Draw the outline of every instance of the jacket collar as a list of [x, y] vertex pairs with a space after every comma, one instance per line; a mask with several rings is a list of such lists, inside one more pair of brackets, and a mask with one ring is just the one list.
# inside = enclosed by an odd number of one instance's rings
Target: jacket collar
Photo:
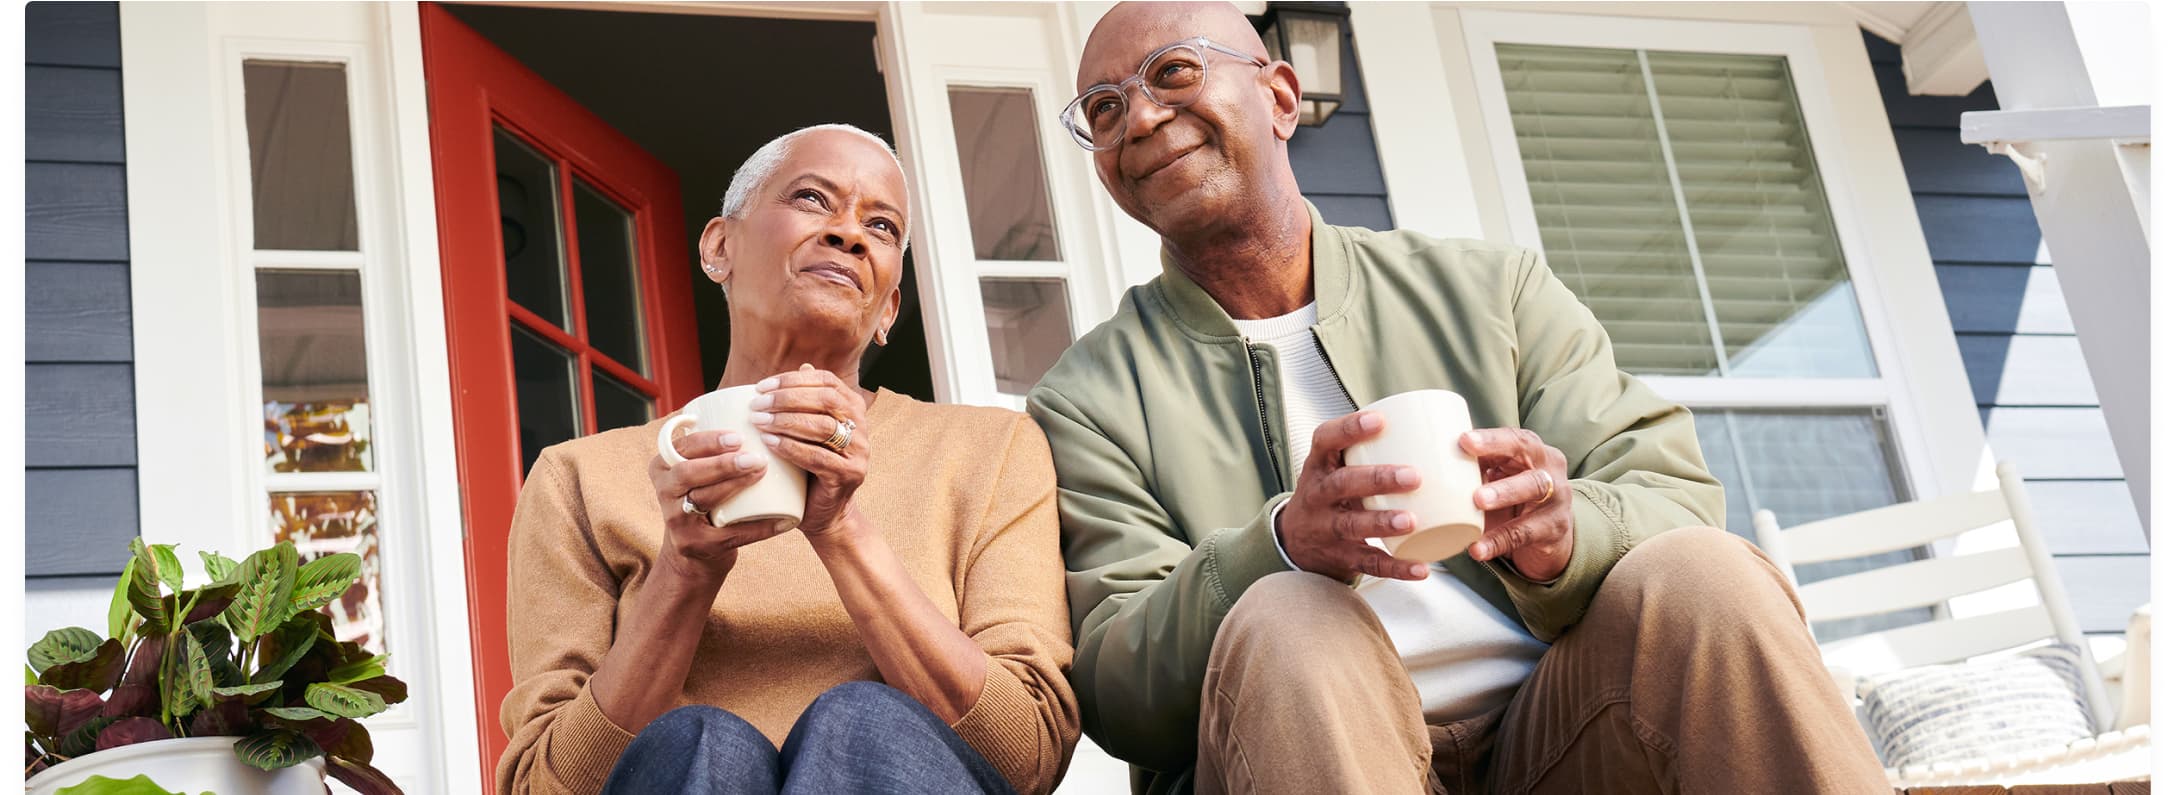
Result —
[[[1337, 319], [1349, 302], [1352, 285], [1352, 256], [1349, 244], [1338, 228], [1326, 224], [1312, 201], [1305, 201], [1311, 221], [1310, 239], [1312, 276], [1319, 323]], [[1236, 338], [1241, 336], [1228, 313], [1202, 288], [1182, 271], [1168, 250], [1164, 249], [1160, 254], [1163, 272], [1159, 290], [1175, 319], [1190, 332], [1210, 338]]]

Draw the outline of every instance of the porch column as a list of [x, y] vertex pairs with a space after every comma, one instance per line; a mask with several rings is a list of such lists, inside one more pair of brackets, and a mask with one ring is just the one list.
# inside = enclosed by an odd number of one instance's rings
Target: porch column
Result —
[[[2141, 520], [2149, 527], [2150, 468], [2149, 247], [2138, 201], [2127, 186], [2116, 143], [2102, 138], [2054, 137], [2011, 141], [2022, 156], [2032, 205], [2061, 284], [2116, 452]], [[2149, 96], [2152, 45], [2143, 4], [2136, 6], [2134, 26], [2092, 24], [2089, 43], [2081, 39], [2071, 17], [2072, 4], [2056, 2], [1974, 2], [1969, 3], [1971, 20], [2002, 108], [1977, 121], [1994, 121], [2011, 112], [2071, 109], [2087, 115], [2101, 110], [2102, 96], [2132, 90], [2141, 76]], [[2128, 52], [2145, 58], [2142, 74], [2128, 74], [2135, 66], [2104, 62]], [[2086, 43], [2101, 63], [2087, 64]], [[2103, 83], [2095, 89], [2095, 70]]]

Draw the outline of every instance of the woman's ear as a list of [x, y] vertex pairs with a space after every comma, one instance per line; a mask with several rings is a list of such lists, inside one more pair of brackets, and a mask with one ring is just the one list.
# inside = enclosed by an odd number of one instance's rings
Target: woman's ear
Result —
[[698, 256], [705, 275], [715, 283], [724, 284], [730, 276], [732, 266], [729, 244], [737, 227], [737, 220], [723, 217], [713, 217], [706, 225], [700, 238]]
[[902, 292], [898, 286], [894, 286], [890, 292], [884, 308], [879, 314], [877, 330], [874, 337], [875, 343], [880, 346], [887, 345], [890, 331], [897, 321], [902, 301]]

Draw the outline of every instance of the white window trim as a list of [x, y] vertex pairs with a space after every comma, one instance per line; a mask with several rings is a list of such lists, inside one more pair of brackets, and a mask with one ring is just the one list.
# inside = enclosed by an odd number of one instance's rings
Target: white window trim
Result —
[[[433, 204], [413, 199], [432, 190], [415, 5], [324, 4], [282, 7], [208, 4], [127, 4], [121, 10], [129, 211], [139, 454], [138, 482], [146, 540], [236, 555], [269, 543], [255, 321], [255, 272], [258, 264], [357, 271], [362, 281], [377, 472], [366, 477], [378, 492], [388, 645], [409, 668], [410, 701], [371, 721], [373, 727], [420, 730], [424, 757], [408, 759], [403, 782], [430, 792], [457, 789], [480, 780], [464, 562]], [[242, 120], [241, 60], [255, 58], [343, 62], [347, 71], [360, 252], [265, 256], [251, 247], [246, 130]], [[194, 578], [204, 576], [194, 554], [182, 555]]]
[[[1072, 96], [1069, 65], [1052, 56], [1066, 35], [1062, 10], [1058, 6], [994, 9], [984, 14], [971, 7], [902, 5], [884, 15], [892, 25], [890, 41], [919, 41], [917, 48], [885, 47], [886, 76], [894, 80], [895, 124], [922, 209], [916, 241], [928, 241], [916, 260], [936, 264], [919, 270], [932, 347], [947, 350], [948, 368], [934, 368], [939, 400], [1022, 409], [1025, 396], [1006, 393], [997, 386], [980, 293], [981, 277], [1058, 278], [1065, 282], [1073, 339], [1111, 314], [1124, 276], [1106, 254], [1111, 237], [1091, 198], [1100, 193], [1086, 159], [1066, 154], [1078, 150], [1053, 121]], [[955, 131], [950, 114], [949, 91], [956, 87], [1028, 90], [1033, 98], [1033, 115], [1060, 260], [1048, 262], [987, 261], [975, 258]], [[972, 29], [986, 24], [1008, 35], [976, 35]]]
[[[1703, 407], [1796, 408], [1883, 405], [1914, 499], [1964, 491], [1991, 474], [1972, 396], [1859, 32], [1846, 14], [1815, 13], [1804, 8], [1638, 3], [1607, 6], [1610, 15], [1594, 14], [1591, 6], [1546, 5], [1553, 13], [1442, 3], [1355, 8], [1353, 20], [1361, 62], [1384, 64], [1368, 71], [1371, 105], [1402, 117], [1377, 124], [1377, 144], [1386, 172], [1422, 175], [1389, 183], [1393, 207], [1421, 207], [1420, 223], [1537, 247], [1538, 235], [1493, 54], [1493, 42], [1775, 54], [1787, 57], [1880, 376], [1872, 379], [1734, 379], [1745, 383], [1701, 384], [1690, 378], [1643, 378], [1669, 399]], [[1428, 73], [1431, 62], [1394, 64], [1405, 52], [1387, 51], [1375, 39], [1414, 47], [1416, 28], [1434, 32], [1442, 73]], [[1436, 133], [1423, 140], [1395, 133], [1397, 125], [1423, 124]], [[1462, 153], [1462, 167], [1448, 173], [1440, 164]], [[1468, 191], [1469, 203], [1442, 198], [1441, 193]]]

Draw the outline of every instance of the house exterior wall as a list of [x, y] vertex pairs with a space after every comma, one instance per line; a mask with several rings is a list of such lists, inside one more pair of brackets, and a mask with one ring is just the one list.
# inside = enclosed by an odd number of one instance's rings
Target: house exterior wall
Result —
[[1318, 207], [1327, 223], [1389, 231], [1394, 226], [1376, 146], [1367, 94], [1355, 53], [1357, 44], [1349, 32], [1342, 50], [1342, 69], [1345, 80], [1343, 103], [1322, 127], [1299, 127], [1289, 143], [1289, 157], [1302, 193]]
[[26, 328], [25, 345], [26, 572], [32, 592], [91, 588], [108, 589], [126, 557], [126, 543], [138, 533], [135, 407], [118, 4], [34, 2], [26, 8], [25, 249]]
[[2028, 194], [2012, 162], [1959, 142], [1958, 123], [1961, 112], [1999, 109], [1991, 83], [1964, 97], [1911, 96], [1906, 91], [1898, 46], [1866, 33], [1865, 40], [1993, 456], [2017, 464], [2079, 619], [2088, 633], [2121, 633], [2131, 610], [2149, 601], [2147, 540], [2134, 509], [2053, 266], [2048, 264]]

